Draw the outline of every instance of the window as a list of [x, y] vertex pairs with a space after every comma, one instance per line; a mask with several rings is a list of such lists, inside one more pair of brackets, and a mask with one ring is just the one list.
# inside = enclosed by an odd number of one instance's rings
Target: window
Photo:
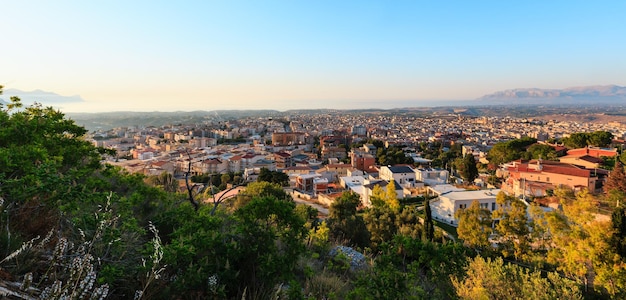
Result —
[[480, 203], [480, 207], [484, 209], [488, 209], [488, 203]]
[[491, 208], [492, 211], [496, 210], [496, 203], [494, 202], [492, 202], [492, 210]]
[[546, 177], [546, 182], [550, 182], [550, 178], [548, 177]]

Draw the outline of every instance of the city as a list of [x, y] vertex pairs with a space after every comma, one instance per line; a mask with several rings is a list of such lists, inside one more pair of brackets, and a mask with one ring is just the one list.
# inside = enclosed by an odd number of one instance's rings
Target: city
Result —
[[[626, 123], [615, 121], [604, 123], [588, 123], [507, 117], [471, 117], [452, 114], [426, 118], [413, 116], [377, 113], [359, 114], [339, 111], [332, 113], [293, 115], [280, 119], [249, 117], [225, 121], [206, 121], [200, 124], [181, 124], [156, 127], [134, 126], [94, 132], [90, 135], [95, 146], [116, 150], [116, 157], [108, 157], [107, 162], [124, 168], [130, 172], [153, 176], [168, 173], [181, 180], [188, 171], [193, 175], [241, 174], [247, 181], [254, 181], [261, 168], [289, 174], [290, 188], [316, 199], [322, 199], [350, 188], [361, 195], [361, 200], [366, 204], [371, 190], [362, 190], [364, 181], [389, 180], [382, 171], [389, 167], [378, 162], [377, 147], [366, 142], [381, 141], [385, 148], [398, 146], [411, 161], [408, 165], [412, 179], [395, 182], [408, 188], [400, 194], [401, 198], [424, 193], [418, 187], [455, 183], [450, 177], [460, 179], [451, 162], [444, 162], [432, 153], [425, 153], [419, 148], [431, 148], [434, 144], [445, 152], [455, 145], [462, 148], [461, 155], [472, 154], [478, 163], [489, 165], [487, 154], [495, 144], [526, 137], [535, 139], [539, 143], [553, 146], [556, 152], [562, 152], [560, 160], [566, 163], [595, 169], [594, 174], [598, 174], [602, 157], [615, 157], [622, 148], [626, 134]], [[613, 134], [612, 149], [586, 151], [582, 154], [558, 144], [558, 140], [569, 137], [571, 133], [605, 131]], [[499, 179], [507, 185], [506, 189], [517, 196], [530, 195], [545, 196], [545, 189], [554, 189], [560, 182], [533, 193], [531, 183], [523, 192], [519, 184], [509, 182], [509, 177]], [[485, 188], [497, 188], [488, 183], [487, 167], [473, 183]], [[496, 174], [495, 169], [502, 171], [516, 163], [507, 162], [500, 166], [490, 166], [492, 175]], [[596, 157], [599, 161], [590, 162], [579, 159], [583, 156]], [[602, 192], [600, 182], [591, 191]], [[361, 183], [358, 187], [346, 182], [355, 180]], [[574, 189], [579, 183], [569, 185]], [[191, 171], [187, 166], [191, 159]], [[320, 200], [328, 204], [330, 200]]]

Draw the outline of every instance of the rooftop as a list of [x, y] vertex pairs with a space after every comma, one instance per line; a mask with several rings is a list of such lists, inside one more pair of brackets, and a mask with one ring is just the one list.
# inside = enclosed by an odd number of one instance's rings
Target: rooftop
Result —
[[393, 173], [413, 173], [414, 171], [413, 169], [407, 166], [388, 166], [389, 170]]
[[481, 190], [473, 191], [469, 190], [463, 191], [452, 191], [441, 195], [453, 201], [462, 200], [472, 200], [491, 199], [495, 199], [497, 194], [501, 191], [498, 188], [493, 190]]

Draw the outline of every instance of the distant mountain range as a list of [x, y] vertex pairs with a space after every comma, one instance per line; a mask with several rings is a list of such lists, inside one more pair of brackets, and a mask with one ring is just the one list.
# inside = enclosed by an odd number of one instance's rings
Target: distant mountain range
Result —
[[[499, 91], [491, 94], [485, 95], [472, 101], [460, 101], [445, 104], [438, 102], [439, 106], [457, 106], [461, 107], [489, 105], [582, 105], [607, 104], [626, 104], [626, 87], [615, 85], [607, 85], [605, 86], [593, 86], [573, 87], [562, 89], [522, 88]], [[6, 89], [0, 97], [0, 104], [5, 105], [9, 103], [12, 96], [16, 96], [20, 98], [25, 105], [30, 105], [37, 101], [45, 106], [56, 106], [62, 104], [86, 102], [80, 95], [69, 96], [65, 96], [54, 93], [41, 90], [28, 91], [24, 91], [16, 89]], [[228, 115], [241, 115], [242, 111], [232, 110], [234, 111], [225, 110], [217, 113]], [[277, 112], [269, 110], [260, 112], [266, 115], [271, 115]], [[204, 114], [207, 112], [179, 112], [183, 114]], [[311, 111], [310, 110], [295, 110], [291, 113], [297, 113], [303, 111]]]
[[54, 93], [41, 90], [28, 91], [24, 91], [16, 89], [6, 89], [0, 97], [0, 101], [5, 104], [9, 102], [12, 96], [16, 96], [20, 98], [25, 105], [29, 105], [35, 102], [40, 103], [44, 105], [53, 105], [67, 103], [73, 103], [82, 102], [86, 101], [78, 95], [70, 96], [64, 96]]
[[522, 104], [522, 102], [530, 104], [538, 103], [547, 104], [554, 104], [563, 103], [566, 101], [570, 104], [579, 104], [591, 101], [594, 103], [624, 103], [620, 101], [626, 100], [626, 87], [614, 85], [609, 85], [605, 86], [594, 86], [574, 87], [563, 89], [552, 89], [524, 88], [499, 91], [476, 99], [491, 104]]

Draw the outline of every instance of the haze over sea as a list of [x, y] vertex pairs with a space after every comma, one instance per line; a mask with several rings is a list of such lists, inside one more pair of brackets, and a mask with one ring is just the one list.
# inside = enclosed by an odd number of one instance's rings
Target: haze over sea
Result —
[[246, 103], [235, 104], [227, 102], [210, 101], [193, 103], [182, 103], [174, 102], [170, 104], [161, 102], [158, 107], [153, 108], [142, 103], [138, 102], [131, 102], [113, 106], [98, 102], [90, 102], [66, 103], [53, 106], [64, 112], [82, 113], [87, 112], [93, 113], [102, 112], [127, 111], [159, 111], [163, 112], [174, 111], [192, 111], [203, 110], [207, 111], [216, 110], [250, 110], [265, 109], [282, 111], [296, 109], [388, 109], [414, 107], [458, 106], [474, 105], [477, 103], [470, 100], [358, 100], [324, 101], [305, 101], [307, 105], [296, 103], [292, 105], [272, 105], [271, 101], [252, 104]]

